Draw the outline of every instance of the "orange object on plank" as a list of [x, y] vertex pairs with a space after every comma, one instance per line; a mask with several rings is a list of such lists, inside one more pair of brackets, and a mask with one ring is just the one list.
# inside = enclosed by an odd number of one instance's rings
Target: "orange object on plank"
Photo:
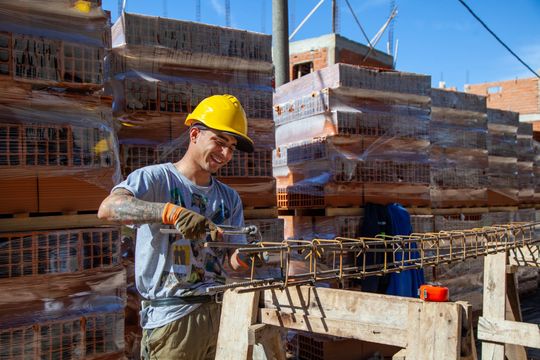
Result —
[[444, 302], [448, 301], [449, 297], [449, 291], [447, 287], [431, 285], [429, 284], [425, 284], [420, 286], [419, 291], [418, 289], [420, 299], [425, 301], [436, 302]]

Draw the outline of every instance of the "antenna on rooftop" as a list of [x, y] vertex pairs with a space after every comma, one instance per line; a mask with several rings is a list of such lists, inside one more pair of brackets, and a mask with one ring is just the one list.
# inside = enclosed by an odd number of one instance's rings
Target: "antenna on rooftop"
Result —
[[197, 22], [200, 22], [201, 20], [201, 0], [195, 0], [196, 4], [196, 14], [195, 18]]
[[[390, 56], [394, 50], [394, 26], [395, 20], [395, 16], [391, 21], [388, 26], [388, 37], [387, 52]], [[390, 3], [390, 14], [391, 16], [394, 11], [396, 7], [395, 0], [391, 0]]]
[[232, 26], [231, 25], [230, 6], [230, 0], [225, 0], [225, 25], [228, 27]]
[[289, 1], [292, 3], [289, 10], [289, 24], [291, 28], [295, 28], [296, 27], [295, 16], [296, 1], [294, 0]]
[[266, 31], [266, 0], [261, 0], [261, 33], [265, 33]]
[[340, 17], [339, 0], [332, 0], [332, 33], [339, 33], [340, 29]]
[[166, 17], [168, 16], [167, 5], [167, 0], [162, 0], [163, 2], [163, 16]]

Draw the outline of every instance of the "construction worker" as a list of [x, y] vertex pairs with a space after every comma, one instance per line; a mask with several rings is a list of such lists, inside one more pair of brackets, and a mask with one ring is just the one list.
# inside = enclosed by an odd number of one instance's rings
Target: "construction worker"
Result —
[[[203, 246], [205, 241], [221, 239], [234, 242], [245, 241], [245, 237], [226, 236], [217, 225], [243, 226], [243, 210], [241, 200], [237, 192], [215, 179], [212, 175], [229, 162], [235, 149], [246, 152], [253, 152], [253, 141], [247, 136], [247, 118], [239, 101], [233, 95], [215, 95], [202, 100], [192, 113], [187, 116], [185, 123], [189, 128], [189, 146], [184, 156], [177, 162], [149, 166], [136, 170], [128, 176], [126, 180], [114, 187], [110, 195], [102, 202], [98, 214], [99, 218], [124, 224], [134, 224], [137, 228], [137, 238], [135, 255], [135, 273], [137, 289], [144, 299], [141, 314], [143, 333], [141, 344], [141, 358], [149, 359], [213, 359], [215, 355], [220, 316], [220, 306], [214, 297], [206, 293], [206, 288], [218, 284], [224, 279], [223, 264], [224, 254], [218, 250]], [[159, 233], [165, 224], [174, 226], [183, 236]], [[232, 264], [245, 264], [235, 251], [230, 257]], [[238, 269], [238, 265], [232, 265], [233, 269]]]

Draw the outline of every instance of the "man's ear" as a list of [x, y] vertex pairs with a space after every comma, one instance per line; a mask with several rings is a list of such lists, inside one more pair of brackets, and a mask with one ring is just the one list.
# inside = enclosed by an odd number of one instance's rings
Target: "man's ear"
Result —
[[189, 136], [190, 142], [196, 143], [196, 141], [198, 137], [201, 133], [201, 131], [198, 127], [194, 126], [189, 129]]

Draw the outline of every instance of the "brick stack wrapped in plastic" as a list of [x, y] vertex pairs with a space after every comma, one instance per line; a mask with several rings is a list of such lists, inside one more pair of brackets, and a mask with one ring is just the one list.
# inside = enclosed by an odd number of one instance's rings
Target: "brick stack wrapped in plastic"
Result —
[[0, 301], [0, 358], [8, 360], [26, 358], [55, 359], [120, 358], [124, 351], [125, 272], [121, 264], [121, 239], [119, 227], [100, 226], [95, 214], [101, 201], [120, 178], [118, 147], [112, 118], [111, 99], [102, 93], [106, 55], [110, 48], [110, 20], [99, 1], [54, 0], [45, 2], [36, 0], [8, 1], [1, 0], [0, 5], [0, 195], [0, 287], [3, 295]]
[[487, 109], [488, 129], [488, 139], [487, 144], [489, 159], [488, 180], [488, 204], [491, 206], [516, 206], [519, 202], [519, 193], [517, 155], [517, 131], [519, 123], [519, 114], [514, 112], [502, 110]]
[[519, 190], [518, 197], [520, 206], [533, 206], [534, 202], [535, 183], [534, 174], [534, 168], [535, 154], [533, 146], [533, 125], [529, 123], [520, 122], [517, 132], [517, 150], [518, 182]]
[[438, 89], [431, 89], [432, 109], [430, 127], [431, 197], [432, 208], [467, 207], [473, 206], [482, 207], [487, 207], [487, 180], [488, 158], [486, 142], [487, 136], [486, 98], [482, 96]]
[[310, 74], [278, 88], [274, 97], [274, 120], [276, 124], [276, 149], [274, 153], [273, 166], [278, 188], [278, 208], [285, 210], [308, 210], [327, 209], [323, 214], [329, 215], [328, 208], [359, 208], [369, 202], [381, 203], [399, 202], [408, 206], [429, 206], [430, 200], [429, 194], [430, 168], [428, 155], [430, 108], [430, 77], [426, 76], [392, 71], [379, 71], [342, 64], [337, 64]]

